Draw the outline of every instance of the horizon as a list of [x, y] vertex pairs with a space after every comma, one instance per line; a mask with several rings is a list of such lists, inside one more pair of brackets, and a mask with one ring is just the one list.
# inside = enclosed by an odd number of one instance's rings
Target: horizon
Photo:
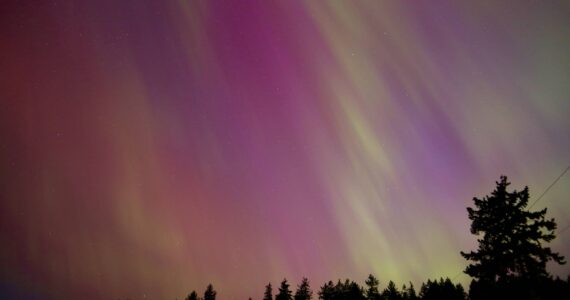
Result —
[[[384, 287], [390, 279], [400, 285], [448, 277], [467, 288], [470, 277], [462, 273], [468, 263], [459, 252], [476, 249], [476, 237], [470, 234], [467, 210], [473, 198], [489, 195], [500, 175], [508, 175], [513, 190], [529, 186], [531, 203], [548, 190], [532, 210], [548, 208], [547, 217], [555, 218], [561, 233], [549, 247], [570, 258], [570, 175], [566, 173], [555, 182], [570, 163], [570, 1], [385, 1], [380, 2], [174, 1], [89, 1], [30, 3], [7, 1], [0, 5], [0, 180], [0, 291], [41, 299], [84, 298], [179, 299], [212, 283], [223, 299], [261, 299], [266, 282], [278, 283], [286, 277], [294, 288], [305, 275], [316, 289], [329, 280], [349, 278], [359, 283], [373, 273]], [[565, 279], [570, 272], [570, 265], [548, 264], [548, 271]]]

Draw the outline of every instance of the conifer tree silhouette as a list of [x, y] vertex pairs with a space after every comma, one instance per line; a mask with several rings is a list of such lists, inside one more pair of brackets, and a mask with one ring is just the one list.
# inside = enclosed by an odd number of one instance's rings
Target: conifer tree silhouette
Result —
[[331, 281], [329, 281], [323, 285], [318, 293], [319, 299], [324, 300], [332, 300], [334, 297], [335, 291], [335, 287], [333, 282]]
[[187, 300], [198, 300], [198, 296], [196, 292], [197, 291], [193, 291], [184, 299]]
[[268, 283], [268, 285], [266, 285], [264, 295], [263, 300], [273, 300], [272, 290], [272, 286], [271, 283]]
[[281, 286], [279, 288], [279, 293], [276, 295], [275, 300], [292, 300], [292, 293], [290, 289], [289, 288], [290, 285], [288, 284], [287, 279], [285, 279], [281, 282]]
[[348, 279], [347, 278], [344, 282], [338, 281], [336, 285], [334, 286], [331, 299], [336, 300], [342, 300], [346, 299], [355, 300], [365, 300], [364, 292], [362, 288], [355, 282]]
[[526, 209], [529, 199], [528, 186], [521, 191], [508, 192], [507, 188], [510, 184], [505, 176], [501, 176], [500, 181], [496, 183], [496, 188], [491, 195], [481, 199], [473, 198], [475, 208], [467, 208], [469, 218], [472, 222], [471, 227], [471, 233], [480, 236], [478, 251], [466, 253], [461, 251], [462, 256], [473, 263], [467, 266], [465, 273], [478, 280], [493, 284], [493, 283], [513, 277], [529, 279], [534, 279], [547, 277], [546, 264], [550, 259], [564, 265], [564, 257], [554, 252], [548, 247], [542, 245], [551, 241], [555, 238], [556, 223], [553, 219], [545, 219], [546, 209], [532, 213]]
[[[434, 281], [428, 280], [427, 283], [422, 284], [420, 295], [421, 300], [462, 300], [466, 299], [466, 294], [463, 288], [460, 284], [454, 285], [449, 278], [444, 279], [442, 277], [439, 281], [435, 280]], [[491, 299], [502, 299], [500, 298], [488, 298]]]
[[209, 284], [206, 289], [205, 293], [204, 294], [204, 300], [214, 300], [216, 299], [216, 295], [217, 293], [214, 289], [212, 284]]
[[376, 277], [371, 274], [370, 274], [365, 281], [366, 287], [367, 287], [365, 292], [366, 298], [368, 300], [378, 300], [382, 299], [378, 288], [379, 286], [379, 281]]
[[364, 292], [362, 288], [355, 282], [353, 281], [349, 281], [349, 279], [346, 279], [345, 284], [345, 288], [346, 292], [343, 298], [339, 298], [341, 299], [360, 300], [365, 300]]
[[409, 284], [409, 287], [406, 287], [406, 285], [403, 286], [402, 291], [403, 298], [407, 300], [419, 300], [420, 298], [418, 297], [413, 284], [411, 281]]
[[298, 287], [296, 292], [294, 296], [294, 300], [311, 300], [313, 292], [312, 293], [308, 279], [304, 277], [301, 283]]
[[390, 280], [386, 288], [382, 293], [382, 295], [383, 299], [388, 300], [403, 300], [402, 294], [399, 292], [394, 282]]

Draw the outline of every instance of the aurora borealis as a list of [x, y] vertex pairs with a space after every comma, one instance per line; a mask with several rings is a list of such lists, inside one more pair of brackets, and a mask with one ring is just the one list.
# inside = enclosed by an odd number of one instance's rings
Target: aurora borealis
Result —
[[[222, 299], [261, 299], [264, 284], [287, 278], [295, 285], [306, 275], [316, 290], [325, 280], [349, 277], [362, 282], [369, 273], [375, 274], [383, 287], [390, 278], [400, 284], [447, 276], [466, 284], [470, 278], [459, 274], [467, 264], [458, 251], [475, 248], [476, 238], [470, 234], [466, 210], [472, 198], [489, 194], [502, 173], [507, 175], [517, 190], [528, 184], [532, 202], [570, 163], [570, 2], [564, 1], [112, 1], [3, 1], [0, 11], [0, 293], [37, 299], [181, 299], [193, 289], [202, 291], [211, 281]], [[566, 174], [536, 205], [536, 209], [547, 207], [561, 229], [570, 224], [570, 174]], [[560, 234], [551, 247], [570, 258], [570, 230]], [[549, 269], [565, 278], [570, 272], [569, 264]]]

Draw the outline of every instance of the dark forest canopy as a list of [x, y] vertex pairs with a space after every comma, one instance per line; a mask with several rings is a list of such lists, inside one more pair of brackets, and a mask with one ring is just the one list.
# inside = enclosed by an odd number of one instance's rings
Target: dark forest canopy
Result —
[[[411, 282], [399, 287], [392, 281], [382, 284], [374, 275], [369, 275], [363, 286], [349, 279], [326, 282], [313, 292], [309, 280], [304, 278], [294, 291], [290, 288], [290, 284], [285, 278], [281, 283], [277, 294], [273, 297], [269, 283], [266, 287], [265, 293], [260, 293], [259, 297], [253, 297], [249, 299], [276, 300], [280, 299], [295, 300], [418, 300], [456, 300], [479, 299], [567, 299], [570, 294], [570, 276], [565, 280], [560, 279], [546, 278], [533, 282], [533, 288], [532, 292], [525, 286], [526, 282], [520, 281], [514, 281], [509, 285], [486, 285], [484, 291], [479, 285], [476, 291], [471, 290], [468, 294], [461, 284], [455, 284], [448, 278], [429, 280], [421, 284], [418, 290]], [[184, 300], [207, 300], [197, 296], [197, 292], [193, 291]], [[208, 299], [216, 300], [216, 293], [213, 298]]]

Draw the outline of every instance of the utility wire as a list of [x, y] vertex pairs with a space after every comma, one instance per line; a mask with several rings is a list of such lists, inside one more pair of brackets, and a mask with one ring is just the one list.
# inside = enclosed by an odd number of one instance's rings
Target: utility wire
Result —
[[532, 209], [533, 206], [549, 191], [564, 175], [570, 168], [570, 166], [568, 166], [546, 189], [532, 204], [529, 208], [529, 210]]

